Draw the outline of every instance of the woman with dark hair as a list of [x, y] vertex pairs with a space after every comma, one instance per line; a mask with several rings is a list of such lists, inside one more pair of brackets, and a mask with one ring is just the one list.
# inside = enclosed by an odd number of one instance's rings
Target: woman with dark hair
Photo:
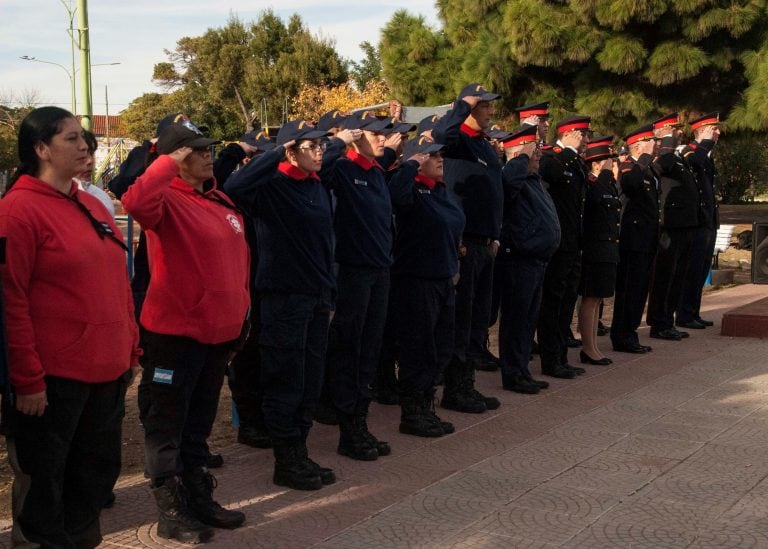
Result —
[[140, 413], [145, 432], [146, 467], [159, 511], [158, 533], [161, 537], [196, 543], [207, 541], [214, 533], [207, 527], [236, 528], [244, 524], [245, 514], [221, 507], [212, 497], [216, 482], [207, 469], [208, 448], [207, 441], [214, 423], [227, 362], [240, 337], [249, 307], [248, 278], [248, 255], [241, 213], [215, 184], [211, 146], [219, 141], [207, 138], [189, 122], [168, 125], [159, 135], [156, 147], [159, 156], [122, 196], [123, 206], [146, 231], [151, 280], [140, 318], [144, 333], [145, 354], [141, 384], [144, 398]]
[[125, 246], [116, 225], [97, 199], [79, 190], [73, 178], [84, 170], [88, 161], [88, 147], [81, 127], [71, 113], [56, 107], [42, 107], [31, 112], [20, 125], [18, 149], [20, 162], [12, 187], [0, 203], [0, 232], [3, 292], [7, 320], [11, 383], [15, 400], [7, 406], [9, 458], [14, 469], [14, 545], [29, 542], [44, 547], [95, 547], [101, 542], [99, 515], [119, 474], [121, 461], [121, 433], [125, 391], [138, 368], [138, 337], [125, 264]]
[[585, 195], [583, 225], [584, 229], [580, 291], [582, 298], [578, 313], [580, 330], [582, 338], [582, 348], [580, 352], [580, 363], [596, 365], [610, 365], [613, 361], [602, 354], [597, 345], [597, 333], [600, 305], [603, 299], [613, 296], [616, 285], [616, 272], [619, 256], [619, 233], [621, 210], [621, 205], [612, 168], [615, 155], [610, 146], [613, 138], [609, 136], [593, 139], [588, 143], [585, 160], [590, 170]]

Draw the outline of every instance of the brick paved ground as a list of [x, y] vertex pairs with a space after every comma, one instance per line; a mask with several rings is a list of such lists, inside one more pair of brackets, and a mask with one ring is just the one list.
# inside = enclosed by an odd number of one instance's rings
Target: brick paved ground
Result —
[[[235, 531], [218, 530], [210, 547], [321, 547], [330, 549], [403, 547], [576, 548], [703, 548], [768, 547], [768, 341], [721, 337], [717, 327], [695, 332], [684, 342], [647, 341], [647, 329], [640, 338], [654, 346], [654, 353], [642, 356], [608, 353], [615, 361], [611, 367], [588, 366], [588, 373], [577, 380], [552, 380], [552, 388], [534, 397], [501, 391], [498, 374], [478, 373], [478, 387], [501, 397], [503, 405], [498, 411], [476, 416], [441, 411], [441, 416], [456, 423], [455, 435], [428, 440], [397, 434], [398, 408], [375, 406], [372, 412], [374, 432], [392, 443], [393, 454], [374, 463], [357, 462], [335, 455], [336, 429], [318, 424], [309, 440], [314, 459], [335, 468], [339, 482], [312, 494], [278, 488], [271, 484], [272, 453], [236, 445], [223, 450], [226, 466], [218, 472], [218, 501], [247, 513], [247, 525]], [[103, 513], [104, 547], [177, 547], [155, 536], [153, 503], [145, 479], [135, 476], [119, 481], [116, 507]], [[766, 295], [766, 286], [743, 285], [706, 296], [704, 316], [718, 321], [723, 312]], [[0, 532], [0, 548], [9, 546], [8, 531]]]

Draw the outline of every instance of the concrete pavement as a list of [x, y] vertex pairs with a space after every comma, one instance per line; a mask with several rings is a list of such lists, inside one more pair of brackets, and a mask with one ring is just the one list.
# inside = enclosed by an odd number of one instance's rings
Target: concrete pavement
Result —
[[[501, 409], [477, 416], [438, 410], [440, 416], [456, 424], [457, 433], [440, 439], [421, 439], [397, 433], [399, 408], [375, 405], [371, 413], [372, 432], [391, 443], [394, 453], [375, 462], [358, 462], [336, 455], [337, 428], [317, 424], [310, 437], [311, 456], [320, 463], [334, 468], [339, 482], [316, 492], [299, 492], [272, 485], [272, 452], [236, 445], [223, 449], [225, 468], [215, 471], [219, 484], [216, 497], [223, 504], [246, 512], [246, 526], [233, 531], [218, 530], [209, 547], [328, 548], [442, 547], [502, 548], [685, 548], [768, 547], [768, 340], [720, 337], [719, 319], [725, 311], [768, 295], [766, 286], [745, 285], [705, 295], [703, 316], [716, 321], [715, 327], [691, 332], [691, 338], [677, 343], [650, 339], [645, 328], [640, 340], [655, 350], [645, 356], [611, 353], [607, 337], [600, 342], [615, 364], [608, 367], [586, 366], [587, 374], [575, 380], [552, 380], [550, 389], [532, 397], [501, 391], [499, 373], [478, 373], [478, 388], [503, 400]], [[104, 547], [179, 547], [155, 536], [155, 510], [146, 480], [139, 475], [120, 479], [115, 508], [103, 512]], [[9, 546], [8, 531], [0, 532], [0, 548]], [[535, 360], [531, 369], [538, 377], [539, 367]]]

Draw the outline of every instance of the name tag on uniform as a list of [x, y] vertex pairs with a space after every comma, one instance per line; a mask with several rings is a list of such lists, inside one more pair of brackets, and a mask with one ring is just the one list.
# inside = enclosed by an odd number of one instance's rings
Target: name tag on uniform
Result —
[[486, 163], [483, 159], [477, 158], [478, 162], [487, 167], [487, 161]]
[[421, 194], [431, 194], [431, 191], [428, 189], [418, 189], [418, 192]]
[[563, 174], [568, 177], [572, 177], [573, 175], [573, 173], [568, 171], [564, 171]]
[[354, 184], [357, 185], [364, 186], [368, 186], [368, 182], [364, 180], [354, 179]]
[[174, 374], [173, 370], [159, 369], [155, 369], [153, 379], [153, 381], [157, 383], [168, 384], [172, 384], [173, 374]]

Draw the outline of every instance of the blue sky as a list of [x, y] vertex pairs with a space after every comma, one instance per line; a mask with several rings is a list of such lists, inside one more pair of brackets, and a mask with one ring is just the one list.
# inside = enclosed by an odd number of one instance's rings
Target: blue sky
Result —
[[[382, 2], [359, 0], [355, 2], [288, 0], [277, 2], [216, 0], [89, 0], [89, 20], [92, 64], [117, 62], [121, 65], [94, 67], [92, 71], [94, 113], [105, 113], [105, 86], [108, 86], [110, 115], [124, 109], [131, 100], [145, 92], [158, 90], [150, 80], [154, 63], [167, 60], [163, 49], [173, 50], [179, 37], [203, 35], [207, 28], [224, 26], [232, 13], [245, 21], [256, 20], [262, 11], [270, 8], [285, 20], [293, 13], [299, 13], [312, 32], [335, 40], [337, 51], [346, 58], [359, 59], [361, 55], [358, 44], [364, 40], [377, 44], [380, 30], [396, 10], [406, 8], [410, 13], [423, 15], [430, 24], [438, 25], [434, 0], [391, 0]], [[19, 98], [27, 91], [35, 92], [40, 102], [69, 108], [71, 102], [70, 81], [63, 68], [19, 59], [25, 55], [71, 67], [70, 40], [66, 31], [69, 21], [61, 0], [0, 0], [0, 103]]]

